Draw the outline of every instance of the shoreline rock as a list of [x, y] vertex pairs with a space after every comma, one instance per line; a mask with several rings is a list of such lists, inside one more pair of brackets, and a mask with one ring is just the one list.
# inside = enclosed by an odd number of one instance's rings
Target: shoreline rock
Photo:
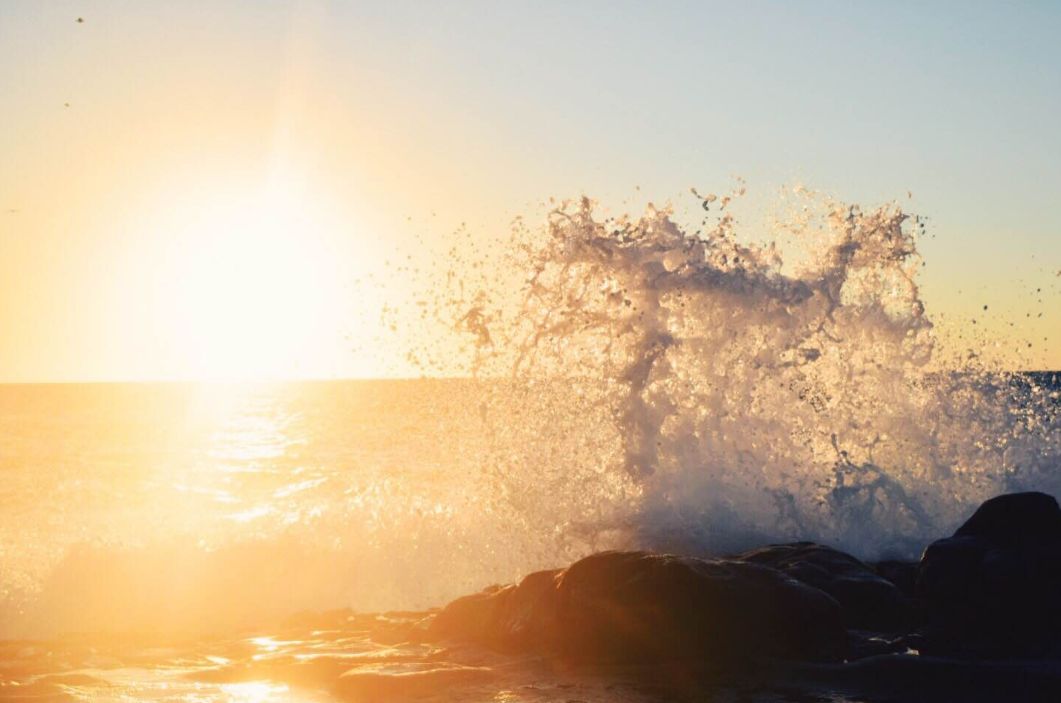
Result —
[[1061, 509], [1053, 496], [1031, 492], [1002, 495], [987, 501], [950, 537], [933, 542], [925, 551], [918, 570], [917, 593], [926, 614], [926, 634], [934, 650], [960, 652], [992, 657], [1039, 655], [1055, 651], [1061, 643]]
[[885, 632], [899, 632], [909, 629], [911, 604], [897, 586], [877, 573], [868, 565], [848, 554], [829, 547], [810, 542], [770, 545], [739, 554], [735, 559], [771, 567], [799, 581], [829, 594], [840, 604], [845, 627]]
[[514, 586], [495, 588], [451, 602], [436, 615], [424, 634], [431, 640], [465, 640], [504, 651], [541, 652], [574, 661], [618, 662], [689, 661], [715, 668], [740, 668], [747, 662], [774, 658], [807, 661], [838, 661], [845, 655], [847, 636], [842, 623], [840, 606], [832, 596], [767, 566], [736, 560], [712, 560], [637, 552], [605, 552], [581, 559], [564, 570], [536, 572]]
[[919, 562], [885, 561], [872, 565], [831, 547], [805, 542], [769, 545], [722, 560], [640, 552], [606, 552], [585, 557], [565, 568], [533, 573], [517, 584], [492, 588], [454, 601], [429, 618], [421, 630], [426, 641], [461, 641], [508, 653], [535, 654], [573, 663], [606, 664], [672, 671], [677, 664], [707, 686], [737, 680], [757, 691], [790, 687], [817, 692], [841, 691], [875, 700], [936, 700], [945, 690], [925, 684], [938, 679], [974, 695], [979, 690], [995, 695], [1008, 686], [1029, 700], [1061, 700], [1061, 509], [1053, 497], [1040, 493], [1016, 493], [987, 500], [952, 536], [930, 543]]

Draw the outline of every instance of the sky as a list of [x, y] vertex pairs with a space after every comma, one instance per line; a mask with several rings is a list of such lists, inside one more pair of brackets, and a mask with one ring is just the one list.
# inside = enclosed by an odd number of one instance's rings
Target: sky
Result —
[[930, 316], [945, 330], [975, 329], [1012, 367], [1061, 368], [1061, 85], [1061, 3], [670, 2], [205, 2], [0, 0], [0, 381], [134, 380], [247, 376], [359, 377], [408, 373], [381, 327], [378, 310], [394, 292], [378, 284], [396, 257], [437, 258], [432, 245], [461, 225], [486, 242], [544, 198], [589, 195], [605, 203], [679, 198], [691, 188], [725, 190], [739, 175], [760, 195], [796, 183], [866, 206], [897, 200], [931, 223], [921, 247], [926, 263], [921, 281]]

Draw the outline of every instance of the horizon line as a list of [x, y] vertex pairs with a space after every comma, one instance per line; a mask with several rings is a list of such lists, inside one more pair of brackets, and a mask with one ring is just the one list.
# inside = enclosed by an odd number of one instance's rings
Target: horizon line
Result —
[[[0, 379], [0, 386], [47, 386], [70, 385], [276, 385], [300, 383], [361, 382], [393, 381], [397, 382], [471, 380], [477, 377], [470, 375], [424, 375], [416, 376], [347, 376], [325, 377], [316, 376], [281, 378], [250, 378], [240, 379], [194, 378], [129, 379], [45, 380], [8, 380]], [[1061, 373], [1061, 368], [1054, 369], [1044, 368], [1024, 368], [1022, 369], [1001, 369], [1001, 373], [1033, 374], [1038, 373]]]

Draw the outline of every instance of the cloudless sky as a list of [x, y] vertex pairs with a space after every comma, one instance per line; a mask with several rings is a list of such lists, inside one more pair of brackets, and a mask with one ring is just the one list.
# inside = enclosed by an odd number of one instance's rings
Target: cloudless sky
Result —
[[[1017, 365], [1061, 368], [1061, 16], [1061, 3], [895, 2], [451, 2], [51, 2], [0, 0], [0, 380], [52, 380], [181, 377], [211, 370], [187, 359], [212, 352], [182, 339], [226, 327], [221, 312], [209, 324], [193, 289], [195, 279], [231, 279], [250, 292], [302, 254], [278, 242], [260, 247], [270, 263], [255, 273], [216, 252], [218, 232], [242, 216], [225, 203], [274, 203], [280, 191], [296, 199], [287, 210], [309, 210], [319, 233], [297, 279], [317, 286], [296, 296], [286, 314], [311, 343], [290, 346], [269, 361], [304, 375], [373, 375], [387, 370], [358, 349], [358, 337], [373, 338], [376, 300], [364, 277], [383, 274], [388, 253], [414, 247], [413, 231], [446, 233], [463, 222], [485, 239], [541, 198], [585, 194], [617, 204], [636, 192], [661, 202], [697, 188], [722, 191], [741, 175], [755, 193], [798, 182], [850, 202], [872, 205], [894, 200], [930, 219], [923, 284], [930, 315], [957, 329], [976, 321]], [[257, 344], [275, 342], [263, 318], [238, 334]], [[224, 271], [205, 272], [203, 258], [211, 256]], [[223, 314], [237, 314], [246, 301], [229, 301]]]

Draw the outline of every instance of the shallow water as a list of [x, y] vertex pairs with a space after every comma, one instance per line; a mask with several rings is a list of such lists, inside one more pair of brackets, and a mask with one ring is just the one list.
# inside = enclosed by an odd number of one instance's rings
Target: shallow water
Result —
[[48, 641], [10, 641], [0, 646], [0, 700], [123, 703], [130, 701], [167, 701], [173, 703], [323, 703], [338, 701], [477, 701], [499, 703], [643, 703], [680, 700], [745, 701], [756, 703], [815, 700], [842, 703], [853, 699], [820, 687], [811, 694], [794, 692], [791, 687], [753, 691], [706, 687], [653, 671], [651, 676], [636, 667], [575, 669], [547, 659], [504, 655], [470, 647], [448, 647], [406, 642], [409, 627], [426, 614], [402, 613], [375, 616], [333, 612], [276, 627], [271, 635], [243, 633], [239, 636], [185, 640], [70, 638]]

